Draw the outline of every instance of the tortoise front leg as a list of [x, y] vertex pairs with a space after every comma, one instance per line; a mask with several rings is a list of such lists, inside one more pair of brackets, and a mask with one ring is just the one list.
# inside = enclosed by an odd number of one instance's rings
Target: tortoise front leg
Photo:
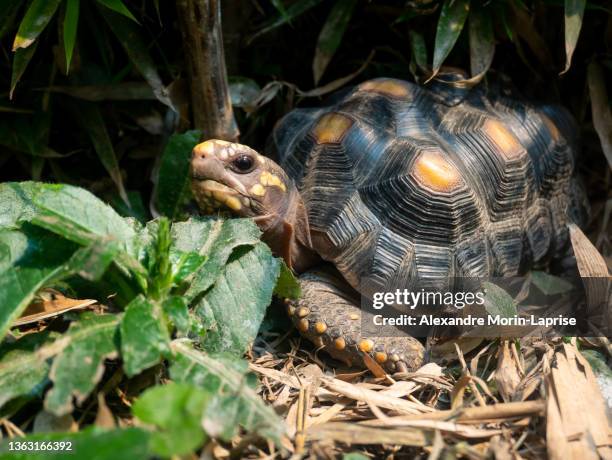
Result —
[[361, 311], [359, 305], [359, 295], [341, 277], [330, 270], [319, 269], [306, 272], [300, 276], [302, 295], [298, 301], [286, 300], [288, 313], [299, 332], [333, 357], [349, 365], [365, 368], [363, 355], [367, 353], [388, 372], [405, 372], [416, 369], [421, 366], [424, 360], [424, 347], [417, 339], [408, 336], [396, 337], [361, 337]]

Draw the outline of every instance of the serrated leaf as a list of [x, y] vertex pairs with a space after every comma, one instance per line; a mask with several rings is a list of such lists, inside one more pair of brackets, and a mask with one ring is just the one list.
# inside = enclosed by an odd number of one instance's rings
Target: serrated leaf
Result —
[[80, 0], [67, 0], [64, 20], [63, 25], [63, 36], [64, 48], [66, 63], [66, 73], [69, 73], [73, 53], [76, 41], [77, 31], [79, 18]]
[[483, 288], [485, 293], [484, 300], [484, 307], [488, 314], [492, 316], [498, 316], [506, 318], [510, 318], [516, 316], [518, 313], [514, 300], [504, 289], [490, 282], [483, 282]]
[[44, 352], [44, 346], [53, 343], [55, 336], [46, 331], [41, 333], [29, 334], [12, 344], [4, 344], [0, 351], [0, 389], [0, 408], [6, 403], [14, 398], [24, 396], [29, 397], [40, 396], [48, 381], [47, 377], [50, 365], [47, 360], [48, 356]]
[[195, 130], [171, 136], [162, 154], [156, 188], [156, 202], [157, 210], [162, 214], [172, 219], [176, 219], [184, 212], [183, 208], [191, 196], [190, 184], [191, 180], [189, 172], [192, 148], [200, 141], [201, 132]]
[[299, 282], [292, 272], [287, 266], [284, 261], [281, 260], [281, 264], [280, 273], [274, 290], [274, 294], [279, 297], [284, 298], [296, 299], [300, 297], [301, 293], [301, 290]]
[[454, 46], [463, 28], [470, 9], [470, 0], [445, 0], [443, 5], [441, 11], [437, 26], [433, 62], [433, 75], [437, 74], [440, 68]]
[[63, 240], [47, 232], [28, 225], [22, 229], [28, 240], [20, 240], [19, 247], [15, 247], [16, 240], [13, 233], [0, 232], [0, 246], [7, 248], [11, 251], [10, 259], [15, 262], [0, 273], [0, 338], [3, 338], [12, 323], [23, 311], [41, 288], [67, 275], [68, 271], [65, 265], [77, 248], [73, 243]]
[[12, 99], [14, 91], [17, 85], [24, 73], [36, 50], [39, 43], [35, 43], [34, 45], [24, 49], [18, 49], [14, 54], [12, 66], [11, 82], [9, 94], [9, 98]]
[[[235, 415], [236, 425], [240, 425], [248, 431], [253, 432], [272, 440], [278, 445], [285, 430], [282, 422], [271, 407], [267, 406], [254, 391], [247, 374], [247, 366], [243, 361], [221, 357], [212, 357], [201, 352], [193, 349], [186, 343], [182, 341], [173, 341], [172, 348], [177, 354], [170, 367], [170, 375], [173, 380], [193, 384], [203, 389], [209, 393], [235, 399], [239, 404], [239, 409]], [[215, 413], [206, 411], [205, 416], [209, 425], [214, 420]], [[220, 413], [215, 415], [221, 419], [218, 423], [223, 423], [223, 419], [227, 414]]]
[[561, 73], [564, 73], [568, 71], [571, 65], [572, 57], [581, 31], [584, 12], [586, 4], [586, 0], [565, 0], [565, 45], [566, 61], [564, 69]]
[[534, 285], [544, 294], [548, 296], [557, 295], [572, 291], [575, 287], [571, 283], [563, 279], [541, 271], [531, 271], [531, 278]]
[[97, 2], [114, 11], [132, 20], [137, 23], [138, 23], [137, 19], [131, 13], [121, 0], [96, 0]]
[[30, 46], [44, 29], [54, 15], [62, 0], [33, 0], [19, 26], [13, 45], [13, 51], [22, 48], [26, 48]]
[[83, 127], [89, 136], [95, 151], [102, 164], [115, 184], [120, 195], [124, 202], [129, 203], [125, 190], [121, 173], [115, 152], [112, 143], [108, 134], [104, 120], [98, 108], [95, 104], [83, 103], [79, 105], [79, 117]]
[[8, 442], [0, 443], [0, 460], [49, 460], [72, 459], [107, 460], [143, 460], [151, 457], [152, 453], [149, 448], [150, 433], [140, 428], [131, 427], [122, 429], [104, 430], [98, 427], [90, 427], [80, 432], [60, 433], [42, 433], [18, 439], [23, 442], [36, 441], [47, 443], [59, 442], [71, 442], [71, 450], [41, 450], [11, 451]]
[[120, 324], [121, 342], [121, 353], [126, 376], [131, 377], [161, 362], [162, 358], [169, 353], [169, 334], [159, 307], [142, 296], [137, 296], [126, 308]]
[[21, 220], [27, 220], [35, 214], [35, 207], [32, 201], [32, 197], [37, 189], [37, 185], [33, 182], [6, 182], [0, 184], [0, 228], [19, 228], [18, 222]]
[[346, 30], [356, 4], [358, 0], [337, 0], [333, 6], [319, 34], [317, 42], [313, 64], [313, 76], [315, 85], [317, 84], [339, 46]]
[[158, 100], [169, 107], [174, 109], [167, 90], [164, 86], [157, 70], [157, 67], [150, 55], [146, 44], [140, 34], [140, 31], [134, 23], [118, 14], [111, 11], [104, 7], [98, 9], [112, 31], [120, 42], [128, 56], [131, 62], [149, 84]]
[[273, 291], [280, 272], [280, 261], [274, 258], [269, 248], [262, 242], [257, 245], [236, 250], [223, 270], [216, 280], [214, 286], [199, 299], [193, 311], [207, 330], [202, 342], [203, 347], [210, 352], [228, 352], [242, 355], [256, 336], [264, 317], [266, 310], [270, 303]]
[[190, 287], [185, 294], [186, 299], [190, 301], [197, 296], [211, 287], [221, 272], [226, 262], [235, 248], [242, 246], [254, 245], [259, 242], [261, 233], [257, 226], [249, 219], [231, 219], [227, 220], [209, 219], [195, 217], [185, 222], [174, 223], [171, 230], [175, 248], [185, 252], [195, 252], [208, 258], [195, 275]]
[[495, 49], [495, 45], [493, 29], [492, 14], [489, 8], [482, 7], [475, 10], [470, 14], [469, 21], [470, 66], [472, 78], [482, 78], [491, 66], [493, 60]]
[[45, 410], [59, 416], [73, 411], [72, 399], [75, 398], [77, 403], [81, 404], [95, 387], [102, 376], [104, 368], [103, 363], [104, 359], [117, 355], [116, 332], [120, 317], [119, 315], [97, 315], [86, 313], [81, 315], [78, 322], [72, 324], [62, 338], [65, 346], [61, 354], [55, 358], [50, 371], [50, 378], [53, 382], [53, 387], [47, 392], [44, 404]]
[[189, 384], [171, 382], [166, 385], [150, 388], [139, 397], [132, 407], [133, 414], [144, 423], [155, 426], [157, 430], [151, 434], [151, 447], [154, 452], [164, 457], [181, 456], [190, 454], [203, 444], [206, 438], [201, 425], [201, 421], [205, 406], [209, 398], [209, 394], [200, 388]]

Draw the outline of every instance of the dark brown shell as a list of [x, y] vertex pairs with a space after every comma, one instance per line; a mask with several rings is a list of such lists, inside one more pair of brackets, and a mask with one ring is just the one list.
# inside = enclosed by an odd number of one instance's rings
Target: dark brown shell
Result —
[[299, 187], [307, 209], [315, 248], [323, 258], [334, 263], [356, 289], [367, 279], [386, 286], [409, 286], [422, 278], [457, 276], [512, 276], [561, 254], [567, 247], [569, 221], [581, 222], [585, 214], [582, 193], [573, 176], [574, 157], [577, 149], [577, 132], [572, 118], [561, 108], [550, 106], [534, 106], [482, 86], [462, 92], [441, 87], [431, 90], [400, 80], [378, 79], [362, 83], [325, 108], [293, 110], [278, 123], [272, 138], [281, 165]]

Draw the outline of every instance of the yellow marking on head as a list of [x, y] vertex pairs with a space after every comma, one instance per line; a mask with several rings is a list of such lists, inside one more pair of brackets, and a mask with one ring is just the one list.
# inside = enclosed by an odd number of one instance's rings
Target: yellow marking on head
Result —
[[215, 149], [215, 140], [209, 140], [195, 146], [193, 150], [194, 152], [195, 153], [205, 157], [214, 155]]
[[420, 184], [435, 191], [444, 192], [450, 191], [460, 184], [461, 178], [458, 170], [447, 159], [443, 157], [441, 153], [434, 151], [425, 151], [419, 155], [413, 167], [413, 175]]
[[554, 123], [548, 116], [541, 112], [540, 116], [551, 136], [555, 142], [558, 142], [560, 137], [560, 133], [557, 127]]
[[259, 196], [264, 196], [266, 192], [265, 187], [260, 184], [256, 184], [251, 187], [250, 192], [252, 195]]
[[353, 124], [353, 120], [347, 116], [336, 113], [327, 113], [320, 118], [313, 130], [313, 134], [318, 144], [333, 143], [340, 143], [346, 133]]
[[513, 159], [520, 155], [523, 150], [522, 146], [514, 134], [499, 121], [490, 119], [484, 123], [483, 129], [487, 135], [491, 138], [501, 151], [503, 156], [508, 159]]
[[225, 200], [224, 202], [228, 207], [234, 211], [238, 211], [240, 210], [242, 206], [239, 199], [235, 197], [231, 196], [228, 196]]
[[410, 95], [409, 88], [405, 85], [393, 80], [371, 80], [359, 85], [359, 90], [375, 92], [388, 96], [399, 98], [405, 98]]
[[260, 176], [260, 183], [264, 186], [268, 187], [269, 186], [275, 186], [279, 188], [284, 192], [286, 191], [286, 186], [279, 177], [267, 171], [263, 171]]

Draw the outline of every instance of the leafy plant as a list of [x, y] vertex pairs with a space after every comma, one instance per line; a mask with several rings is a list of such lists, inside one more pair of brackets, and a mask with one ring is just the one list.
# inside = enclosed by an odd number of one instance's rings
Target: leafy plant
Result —
[[[164, 217], [143, 224], [123, 217], [84, 189], [71, 186], [28, 182], [0, 184], [0, 202], [8, 205], [0, 232], [0, 321], [2, 337], [9, 336], [0, 347], [0, 381], [5, 389], [0, 397], [0, 410], [17, 417], [27, 403], [41, 404], [45, 411], [58, 417], [72, 414], [93, 396], [106, 369], [118, 368], [125, 384], [155, 366], [169, 384], [156, 386], [136, 396], [132, 413], [144, 426], [114, 431], [90, 429], [80, 433], [63, 433], [63, 440], [73, 440], [79, 458], [86, 458], [89, 446], [108, 441], [117, 448], [131, 439], [144, 444], [132, 452], [137, 457], [185, 455], [199, 448], [209, 436], [229, 440], [238, 428], [265, 435], [279, 444], [283, 430], [281, 422], [254, 392], [253, 382], [241, 357], [256, 335], [275, 288], [285, 294], [298, 293], [296, 281], [281, 267], [283, 262], [273, 257], [268, 247], [259, 241], [259, 229], [248, 219], [230, 220], [195, 218], [172, 224]], [[9, 327], [41, 289], [56, 286], [75, 295], [107, 298], [103, 311], [64, 315], [59, 330], [46, 330], [22, 335]], [[227, 305], [234, 296], [241, 298], [241, 305]], [[9, 447], [0, 444], [0, 459]], [[110, 454], [97, 454], [96, 458], [111, 458]]]

